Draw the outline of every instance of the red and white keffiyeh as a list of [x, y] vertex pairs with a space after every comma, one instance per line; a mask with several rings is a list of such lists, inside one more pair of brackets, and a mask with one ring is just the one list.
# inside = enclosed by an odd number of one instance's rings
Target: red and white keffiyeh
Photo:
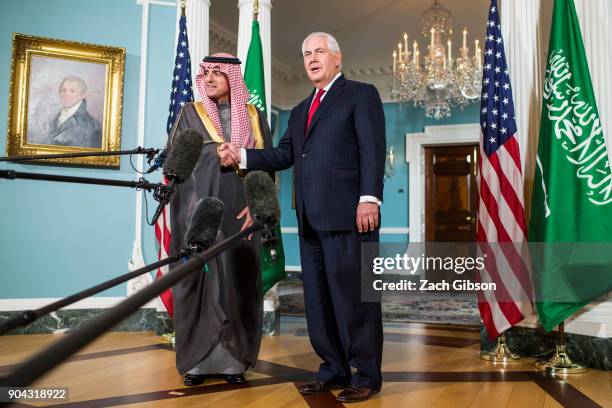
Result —
[[[247, 108], [247, 104], [250, 94], [245, 83], [238, 64], [215, 62], [207, 62], [205, 61], [200, 63], [200, 69], [195, 80], [197, 88], [202, 98], [202, 102], [219, 135], [223, 135], [223, 131], [218, 110], [217, 103], [206, 94], [206, 87], [205, 70], [217, 70], [223, 73], [227, 76], [229, 83], [229, 95], [231, 114], [231, 132], [230, 139], [231, 143], [239, 147], [248, 148], [255, 148], [255, 141], [250, 130], [250, 122]], [[236, 58], [227, 53], [216, 53], [211, 57]]]

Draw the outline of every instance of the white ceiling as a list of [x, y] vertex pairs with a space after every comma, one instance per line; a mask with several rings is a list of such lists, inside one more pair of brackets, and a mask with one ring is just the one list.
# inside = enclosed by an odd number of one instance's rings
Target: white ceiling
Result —
[[[391, 53], [405, 30], [409, 35], [409, 44], [417, 35], [422, 48], [426, 42], [420, 35], [422, 13], [433, 4], [432, 0], [273, 0], [272, 17], [272, 57], [290, 68], [293, 74], [301, 74], [303, 70], [300, 49], [303, 38], [312, 31], [325, 31], [334, 35], [340, 44], [345, 65], [352, 66], [372, 66], [388, 64], [390, 68], [392, 61]], [[475, 33], [480, 38], [484, 37], [489, 0], [445, 0], [440, 3], [451, 11], [454, 30], [453, 42], [458, 45], [463, 27], [467, 27], [469, 32], [468, 39], [472, 47]], [[211, 0], [210, 19], [237, 34], [238, 12], [236, 0]]]

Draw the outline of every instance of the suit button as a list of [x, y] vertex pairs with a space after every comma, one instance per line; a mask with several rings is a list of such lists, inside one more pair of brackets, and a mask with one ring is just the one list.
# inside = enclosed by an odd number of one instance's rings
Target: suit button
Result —
[[303, 158], [307, 158], [309, 156], [305, 153], [303, 153], [302, 156]]

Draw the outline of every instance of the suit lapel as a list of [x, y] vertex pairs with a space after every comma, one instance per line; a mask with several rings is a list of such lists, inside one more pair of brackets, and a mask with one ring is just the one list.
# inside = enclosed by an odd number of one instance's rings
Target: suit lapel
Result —
[[294, 132], [295, 138], [295, 142], [294, 146], [297, 152], [301, 152], [304, 141], [304, 137], [305, 133], [308, 114], [309, 107], [314, 96], [314, 90], [310, 96], [310, 97], [303, 101], [298, 109], [296, 113], [297, 120], [293, 126], [295, 130], [296, 126], [297, 128]]
[[56, 131], [57, 135], [58, 134], [67, 130], [77, 125], [77, 121], [75, 117], [76, 113], [75, 113], [67, 119], [60, 125], [58, 127]]
[[345, 83], [345, 79], [342, 74], [333, 84], [329, 90], [327, 95], [325, 95], [319, 107], [316, 111], [313, 117], [309, 128], [307, 132], [306, 137], [308, 138], [317, 124], [321, 117], [325, 115], [326, 113], [334, 103], [335, 99], [343, 92]]
[[316, 89], [311, 92], [311, 94], [307, 99], [303, 105], [299, 118], [299, 120], [298, 124], [302, 130], [302, 134], [304, 134], [306, 130], [306, 126], [308, 117], [308, 113], [314, 97]]

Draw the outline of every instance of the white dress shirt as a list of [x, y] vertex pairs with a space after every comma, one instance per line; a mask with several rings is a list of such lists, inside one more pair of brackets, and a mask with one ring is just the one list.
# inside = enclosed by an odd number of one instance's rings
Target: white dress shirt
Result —
[[82, 103], [82, 100], [73, 106], [69, 108], [65, 108], [61, 110], [58, 119], [58, 127], [63, 123], [69, 118], [78, 110]]

